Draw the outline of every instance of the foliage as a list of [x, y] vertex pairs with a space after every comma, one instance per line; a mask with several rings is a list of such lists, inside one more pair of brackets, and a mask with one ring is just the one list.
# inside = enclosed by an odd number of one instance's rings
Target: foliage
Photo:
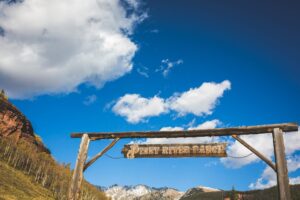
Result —
[[[238, 191], [233, 188], [234, 189], [234, 193], [239, 194], [239, 199], [244, 200], [277, 200], [278, 198], [278, 192], [277, 187], [272, 187], [267, 189], [261, 190], [242, 191]], [[231, 199], [232, 200], [232, 190], [228, 191], [212, 192], [199, 192], [187, 197], [182, 198], [179, 200], [200, 200], [198, 199], [205, 200], [227, 199]], [[291, 195], [293, 200], [299, 200], [300, 198], [300, 185], [291, 185], [290, 187], [291, 191]]]
[[0, 98], [2, 98], [6, 100], [8, 100], [8, 97], [3, 89], [0, 91]]
[[[59, 164], [52, 158], [50, 154], [39, 152], [35, 146], [23, 140], [19, 140], [17, 144], [8, 139], [0, 138], [0, 161], [7, 164], [9, 166], [20, 171], [30, 177], [32, 181], [37, 184], [50, 191], [52, 199], [56, 199], [63, 200], [67, 199], [67, 195], [69, 183], [71, 178], [71, 174], [70, 165]], [[103, 200], [107, 199], [104, 193], [100, 191], [90, 184], [85, 181], [84, 180], [82, 189], [81, 198], [83, 200]], [[48, 199], [47, 197], [42, 199]]]
[[38, 134], [34, 133], [35, 138], [38, 143], [43, 143], [42, 139]]

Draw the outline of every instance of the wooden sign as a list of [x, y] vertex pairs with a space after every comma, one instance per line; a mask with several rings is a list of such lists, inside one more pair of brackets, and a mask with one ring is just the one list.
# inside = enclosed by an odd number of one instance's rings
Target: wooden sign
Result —
[[137, 144], [125, 145], [122, 150], [125, 158], [131, 158], [129, 159], [138, 158], [158, 158], [163, 157], [161, 158], [176, 157], [227, 157], [226, 150], [227, 143], [211, 143], [209, 144]]

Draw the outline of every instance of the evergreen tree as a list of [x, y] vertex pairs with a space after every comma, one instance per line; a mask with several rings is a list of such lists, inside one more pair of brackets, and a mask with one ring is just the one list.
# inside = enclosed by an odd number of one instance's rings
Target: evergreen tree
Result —
[[231, 200], [238, 200], [239, 198], [238, 199], [238, 194], [233, 185], [230, 197]]
[[8, 98], [5, 93], [4, 89], [1, 89], [0, 96], [0, 98], [6, 99], [7, 101]]

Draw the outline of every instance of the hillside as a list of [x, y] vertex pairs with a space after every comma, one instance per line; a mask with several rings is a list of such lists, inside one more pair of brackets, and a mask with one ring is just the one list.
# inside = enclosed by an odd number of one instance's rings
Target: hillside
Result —
[[39, 184], [32, 181], [31, 177], [27, 175], [26, 175], [20, 171], [15, 169], [7, 164], [1, 161], [0, 162], [0, 200], [5, 200], [7, 199], [16, 200], [20, 199], [24, 200], [41, 199], [50, 200], [55, 199], [52, 194], [52, 192], [43, 187]]
[[[34, 133], [30, 121], [12, 104], [6, 99], [0, 96], [0, 200], [17, 200], [36, 199], [41, 200], [56, 199], [63, 200], [67, 199], [68, 188], [71, 177], [70, 165], [60, 164], [55, 161], [51, 155], [49, 150], [45, 147], [41, 140]], [[107, 200], [105, 194], [92, 185], [85, 181], [83, 181], [81, 197], [82, 200], [88, 200], [92, 199], [97, 200]]]

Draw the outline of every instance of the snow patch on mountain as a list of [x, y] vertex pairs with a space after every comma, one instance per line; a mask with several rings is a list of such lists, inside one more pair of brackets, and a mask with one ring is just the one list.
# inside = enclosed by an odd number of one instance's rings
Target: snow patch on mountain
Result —
[[193, 196], [198, 193], [201, 192], [205, 193], [208, 192], [218, 192], [222, 190], [214, 188], [203, 186], [198, 186], [193, 188], [192, 188], [186, 191], [184, 195], [182, 197], [183, 199]]
[[126, 186], [114, 185], [107, 188], [103, 187], [98, 188], [105, 192], [107, 196], [108, 196], [113, 200], [157, 200], [179, 200], [180, 198], [184, 193], [172, 188], [166, 188], [168, 187], [160, 188], [156, 188], [143, 185], [130, 186]]

